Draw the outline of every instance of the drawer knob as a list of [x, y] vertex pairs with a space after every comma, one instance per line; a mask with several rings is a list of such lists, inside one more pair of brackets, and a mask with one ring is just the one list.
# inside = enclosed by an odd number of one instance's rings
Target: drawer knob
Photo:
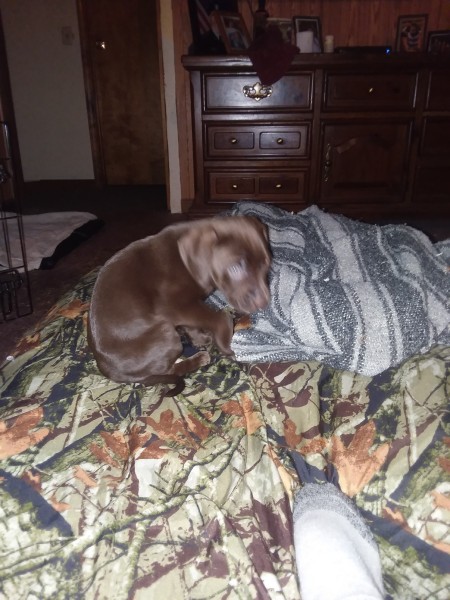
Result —
[[282, 188], [282, 184], [281, 183], [277, 183], [275, 186], [276, 189], [280, 189]]
[[370, 87], [368, 91], [369, 94], [372, 94], [375, 90], [375, 88], [374, 87]]
[[246, 97], [256, 100], [254, 101], [259, 101], [266, 98], [271, 96], [273, 90], [271, 86], [265, 86], [258, 82], [254, 83], [256, 84], [251, 85], [247, 85], [243, 87], [243, 93]]
[[230, 143], [234, 145], [237, 143], [237, 139], [233, 137], [233, 138], [230, 139]]
[[237, 190], [238, 186], [237, 184], [232, 184], [232, 189]]
[[284, 143], [284, 139], [282, 138], [278, 138], [277, 140], [277, 144], [282, 145]]

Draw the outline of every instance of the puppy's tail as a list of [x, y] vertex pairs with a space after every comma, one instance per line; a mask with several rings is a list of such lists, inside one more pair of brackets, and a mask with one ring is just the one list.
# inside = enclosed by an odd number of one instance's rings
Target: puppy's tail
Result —
[[171, 374], [166, 374], [162, 375], [153, 375], [146, 378], [142, 383], [146, 386], [161, 384], [174, 384], [174, 387], [170, 389], [166, 392], [166, 396], [173, 397], [179, 394], [184, 390], [185, 386], [184, 377], [179, 375]]

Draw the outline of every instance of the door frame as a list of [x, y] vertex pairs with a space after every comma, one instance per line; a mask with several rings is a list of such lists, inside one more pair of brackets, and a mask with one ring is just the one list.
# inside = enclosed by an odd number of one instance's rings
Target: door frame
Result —
[[94, 175], [97, 187], [104, 187], [106, 184], [106, 175], [101, 140], [98, 117], [98, 106], [95, 85], [94, 69], [91, 58], [90, 47], [90, 34], [85, 5], [85, 0], [77, 0], [76, 3], [80, 41], [83, 73], [87, 110], [88, 121], [91, 144]]
[[1, 11], [0, 13], [0, 106], [0, 121], [2, 120], [1, 116], [3, 113], [3, 119], [7, 122], [8, 128], [13, 174], [13, 185], [16, 198], [20, 201], [22, 201], [24, 184], [22, 167], [18, 137], [14, 109], [7, 56]]

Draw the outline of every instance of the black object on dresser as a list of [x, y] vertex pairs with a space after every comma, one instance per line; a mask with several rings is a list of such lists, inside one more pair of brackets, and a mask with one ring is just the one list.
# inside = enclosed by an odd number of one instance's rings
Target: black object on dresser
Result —
[[285, 76], [271, 86], [262, 86], [249, 58], [244, 56], [183, 56], [183, 65], [190, 72], [192, 103], [196, 190], [191, 212], [200, 214], [224, 209], [230, 203], [246, 199], [272, 203], [296, 212], [311, 204], [359, 218], [395, 215], [450, 215], [450, 61], [425, 54], [418, 56], [395, 54], [387, 56], [297, 55]]

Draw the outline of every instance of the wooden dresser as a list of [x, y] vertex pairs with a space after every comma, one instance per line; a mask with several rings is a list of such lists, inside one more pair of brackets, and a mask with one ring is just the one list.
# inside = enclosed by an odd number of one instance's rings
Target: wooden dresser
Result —
[[183, 56], [183, 65], [191, 74], [196, 192], [191, 212], [201, 214], [222, 210], [232, 203], [245, 199], [272, 203], [296, 212], [311, 204], [357, 217], [400, 215], [450, 215], [450, 60], [428, 56], [397, 55], [361, 57], [340, 55], [310, 55], [296, 56], [289, 70], [280, 80], [267, 88], [261, 85], [248, 57]]

